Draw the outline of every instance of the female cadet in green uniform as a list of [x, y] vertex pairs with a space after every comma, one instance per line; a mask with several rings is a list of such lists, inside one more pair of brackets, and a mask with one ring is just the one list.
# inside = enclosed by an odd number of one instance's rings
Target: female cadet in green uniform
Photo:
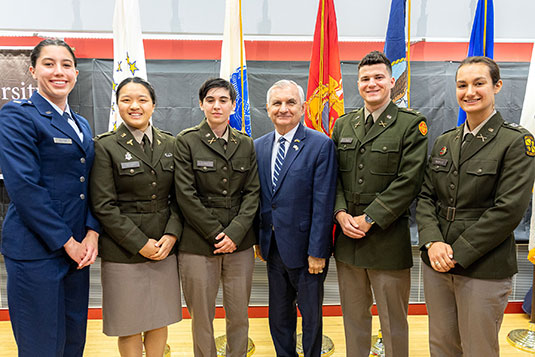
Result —
[[535, 172], [533, 158], [535, 151], [533, 136], [518, 125], [505, 122], [495, 108], [495, 96], [502, 87], [498, 65], [487, 57], [469, 57], [460, 64], [456, 76], [456, 92], [458, 103], [468, 116], [464, 124], [445, 133], [436, 140], [427, 167], [423, 186], [418, 201], [416, 216], [419, 228], [420, 247], [422, 252], [425, 295], [429, 318], [429, 340], [431, 356], [499, 356], [498, 334], [512, 285], [512, 277], [517, 271], [515, 244], [513, 232], [523, 216], [530, 200]]
[[124, 79], [117, 88], [116, 93], [120, 115], [124, 122], [115, 131], [103, 134], [95, 139], [95, 159], [91, 179], [91, 196], [95, 214], [102, 224], [103, 230], [99, 242], [99, 252], [102, 259], [103, 309], [103, 328], [106, 335], [119, 336], [118, 343], [121, 356], [141, 356], [144, 344], [147, 356], [163, 356], [167, 336], [167, 325], [181, 320], [181, 307], [177, 261], [175, 244], [182, 230], [174, 193], [174, 162], [173, 157], [174, 137], [152, 126], [150, 121], [155, 105], [155, 93], [151, 85], [139, 77]]
[[228, 118], [235, 106], [236, 92], [229, 82], [220, 78], [206, 81], [199, 90], [199, 104], [206, 117], [199, 125], [185, 130], [178, 135], [176, 140], [175, 177], [177, 201], [184, 216], [184, 228], [179, 247], [180, 274], [185, 300], [192, 318], [194, 356], [215, 357], [216, 353], [212, 324], [215, 314], [215, 302], [220, 280], [223, 286], [223, 304], [226, 312], [227, 344], [227, 357], [243, 357], [247, 354], [248, 328], [248, 306], [251, 289], [254, 258], [253, 245], [256, 239], [251, 226], [258, 207], [260, 187], [253, 141], [250, 137], [228, 126]]

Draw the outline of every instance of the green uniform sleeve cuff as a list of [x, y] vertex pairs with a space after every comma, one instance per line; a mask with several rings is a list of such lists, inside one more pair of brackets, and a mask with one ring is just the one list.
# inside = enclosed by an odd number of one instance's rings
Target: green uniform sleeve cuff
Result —
[[483, 255], [478, 251], [461, 235], [452, 245], [452, 247], [454, 254], [454, 258], [460, 266], [466, 269], [473, 263]]

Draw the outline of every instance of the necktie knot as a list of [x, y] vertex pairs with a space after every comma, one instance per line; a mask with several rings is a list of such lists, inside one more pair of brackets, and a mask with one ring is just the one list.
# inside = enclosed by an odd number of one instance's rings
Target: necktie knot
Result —
[[365, 133], [368, 133], [371, 128], [372, 127], [374, 123], [373, 117], [372, 113], [371, 115], [370, 113], [366, 119], [365, 126]]
[[76, 122], [70, 114], [68, 110], [64, 111], [62, 116], [73, 129], [78, 136], [81, 142], [83, 142], [83, 139], [84, 137], [82, 132], [78, 126]]
[[464, 137], [461, 146], [461, 156], [465, 153], [470, 143], [474, 138], [474, 135], [471, 133], [467, 133]]
[[220, 137], [216, 139], [218, 140], [217, 141], [221, 147], [222, 147], [225, 152], [227, 148], [227, 142], [224, 138]]
[[468, 143], [472, 141], [474, 137], [475, 136], [471, 133], [468, 133], [464, 136], [463, 143]]
[[143, 150], [150, 160], [152, 160], [152, 150], [150, 141], [147, 135], [145, 133], [142, 140], [143, 146]]

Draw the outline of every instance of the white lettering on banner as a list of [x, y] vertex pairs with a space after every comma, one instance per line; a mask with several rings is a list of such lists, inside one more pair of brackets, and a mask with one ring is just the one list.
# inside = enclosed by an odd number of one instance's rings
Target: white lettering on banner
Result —
[[1, 87], [1, 100], [9, 101], [11, 100], [26, 99], [30, 98], [33, 93], [38, 88], [31, 83], [27, 85], [23, 82], [21, 82], [19, 87], [11, 87], [7, 86], [5, 87]]

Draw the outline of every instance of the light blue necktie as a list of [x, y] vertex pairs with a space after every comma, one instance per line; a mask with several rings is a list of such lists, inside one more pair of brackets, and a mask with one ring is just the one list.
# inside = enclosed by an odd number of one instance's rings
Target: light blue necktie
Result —
[[285, 157], [285, 144], [286, 140], [285, 138], [281, 136], [279, 140], [279, 147], [276, 158], [273, 173], [272, 182], [272, 186], [274, 192], [276, 189], [280, 173], [282, 169]]

